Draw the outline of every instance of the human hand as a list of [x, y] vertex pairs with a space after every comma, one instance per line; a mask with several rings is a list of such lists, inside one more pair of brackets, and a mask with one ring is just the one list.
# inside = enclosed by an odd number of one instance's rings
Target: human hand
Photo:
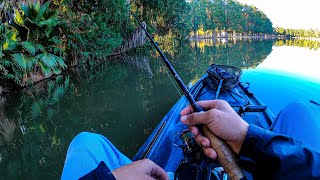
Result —
[[130, 164], [121, 167], [112, 171], [112, 173], [117, 180], [134, 180], [138, 179], [145, 180], [168, 180], [168, 177], [165, 171], [159, 166], [152, 161], [148, 159], [144, 159], [142, 160], [136, 161]]
[[226, 142], [237, 155], [239, 155], [240, 150], [248, 130], [249, 125], [232, 109], [228, 102], [221, 100], [211, 100], [207, 101], [201, 101], [197, 103], [207, 112], [197, 112], [193, 113], [193, 109], [190, 105], [181, 111], [181, 122], [189, 126], [189, 128], [195, 136], [195, 140], [198, 144], [202, 146], [204, 153], [209, 157], [216, 160], [217, 154], [210, 146], [210, 140], [203, 135], [195, 125], [201, 124], [205, 125], [217, 136]]

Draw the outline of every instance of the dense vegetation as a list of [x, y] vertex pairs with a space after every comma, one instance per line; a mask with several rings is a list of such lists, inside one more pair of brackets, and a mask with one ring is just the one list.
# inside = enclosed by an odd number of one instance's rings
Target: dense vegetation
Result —
[[291, 29], [289, 28], [287, 29], [279, 27], [275, 27], [277, 28], [274, 28], [275, 33], [280, 36], [287, 38], [295, 37], [308, 38], [320, 38], [320, 31], [317, 29]]
[[90, 64], [104, 59], [113, 52], [115, 48], [121, 45], [123, 39], [127, 38], [137, 25], [130, 12], [137, 14], [140, 19], [146, 21], [149, 30], [155, 37], [157, 41], [163, 41], [167, 36], [171, 40], [175, 38], [185, 38], [194, 32], [193, 36], [212, 35], [223, 32], [227, 33], [259, 34], [272, 33], [272, 24], [265, 14], [254, 7], [241, 4], [233, 0], [219, 0], [215, 1], [197, 0], [193, 1], [177, 0], [137, 0], [133, 1], [125, 0], [52, 0], [1, 0], [0, 7], [4, 7], [0, 11], [1, 20], [0, 25], [0, 79], [12, 81], [21, 86], [27, 85], [57, 74], [69, 67], [85, 63]]
[[255, 7], [241, 4], [239, 2], [232, 0], [217, 0], [213, 1], [201, 0], [194, 0], [190, 2], [191, 11], [190, 12], [190, 17], [192, 17], [192, 25], [193, 31], [192, 35], [195, 37], [200, 36], [214, 36], [215, 34], [223, 32], [222, 36], [228, 36], [229, 32], [233, 35], [240, 34], [247, 35], [272, 34], [273, 30], [271, 21], [264, 13]]
[[103, 58], [110, 54], [115, 47], [119, 46], [130, 28], [125, 28], [130, 20], [124, 12], [128, 12], [129, 5], [124, 0], [110, 1], [112, 0], [92, 1], [56, 0], [43, 2], [30, 0], [26, 2], [15, 0], [1, 2], [3, 8], [0, 13], [2, 21], [0, 25], [0, 79], [13, 80], [21, 86], [28, 85], [43, 79], [60, 73], [69, 66], [75, 66], [84, 62], [90, 63]]

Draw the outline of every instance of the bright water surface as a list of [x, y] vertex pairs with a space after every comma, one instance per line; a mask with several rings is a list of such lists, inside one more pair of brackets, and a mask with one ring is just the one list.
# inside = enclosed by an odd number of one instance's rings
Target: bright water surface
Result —
[[[68, 145], [74, 136], [83, 131], [88, 131], [102, 134], [109, 138], [115, 145], [129, 157], [133, 156], [157, 124], [178, 99], [179, 95], [166, 72], [166, 68], [158, 60], [156, 53], [150, 52], [143, 55], [135, 54], [117, 59], [86, 70], [73, 71], [68, 75], [49, 82], [42, 83], [11, 96], [6, 102], [3, 114], [11, 120], [0, 120], [0, 126], [3, 131], [0, 141], [0, 179], [59, 179], [61, 174]], [[298, 100], [314, 100], [320, 102], [320, 51], [304, 47], [282, 46], [284, 42], [279, 41], [261, 40], [229, 41], [215, 42], [208, 40], [196, 42], [186, 43], [178, 47], [171, 45], [163, 45], [162, 47], [185, 83], [194, 82], [204, 74], [207, 66], [213, 63], [231, 65], [244, 69], [242, 81], [250, 82], [252, 90], [276, 115], [286, 103]], [[287, 46], [294, 43], [287, 42]]]

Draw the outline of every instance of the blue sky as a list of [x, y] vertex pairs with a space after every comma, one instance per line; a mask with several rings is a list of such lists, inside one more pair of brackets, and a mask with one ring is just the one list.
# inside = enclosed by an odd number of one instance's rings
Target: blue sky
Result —
[[317, 28], [320, 30], [320, 0], [302, 0], [304, 1], [298, 0], [237, 0], [241, 3], [245, 3], [249, 5], [253, 5], [257, 7], [261, 10], [270, 18], [272, 22], [274, 27], [295, 28], [309, 29], [310, 28]]

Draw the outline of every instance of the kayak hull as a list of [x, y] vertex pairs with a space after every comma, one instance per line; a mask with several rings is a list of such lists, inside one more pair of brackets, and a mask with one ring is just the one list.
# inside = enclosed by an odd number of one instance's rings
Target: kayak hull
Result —
[[[175, 172], [184, 156], [182, 149], [177, 145], [181, 144], [180, 135], [182, 131], [188, 128], [188, 127], [180, 122], [180, 111], [190, 104], [183, 95], [175, 104], [161, 121], [148, 138], [134, 157], [133, 161], [146, 158], [150, 159], [160, 166], [167, 172]], [[248, 89], [248, 84], [241, 83], [234, 88], [228, 91], [222, 91], [219, 96], [219, 99], [226, 100], [241, 116], [244, 120], [250, 124], [254, 124], [264, 128], [269, 129], [275, 117], [269, 109]], [[193, 85], [190, 89], [190, 91], [196, 101], [207, 100], [214, 100], [216, 95], [216, 90], [209, 85], [207, 80], [209, 79], [208, 75], [206, 74]]]

